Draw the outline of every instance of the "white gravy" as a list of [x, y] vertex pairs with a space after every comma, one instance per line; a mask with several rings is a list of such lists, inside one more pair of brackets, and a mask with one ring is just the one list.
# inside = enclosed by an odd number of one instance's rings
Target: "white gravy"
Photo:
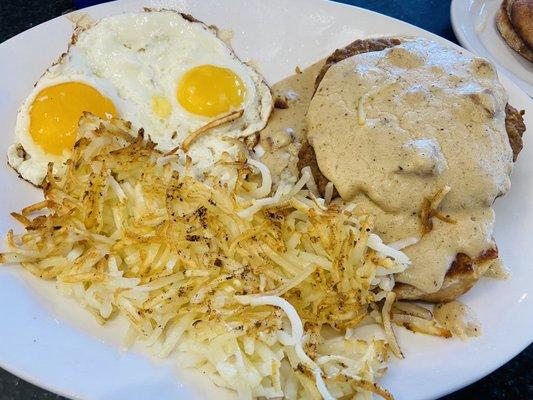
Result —
[[494, 213], [491, 206], [495, 198], [509, 190], [512, 165], [512, 155], [504, 124], [507, 97], [492, 66], [483, 59], [421, 39], [382, 51], [360, 54], [333, 65], [326, 74], [314, 96], [314, 81], [325, 60], [319, 61], [306, 69], [279, 82], [272, 87], [273, 95], [287, 101], [288, 109], [274, 109], [267, 125], [260, 135], [260, 142], [265, 151], [262, 160], [271, 170], [274, 181], [296, 179], [299, 143], [307, 137], [314, 147], [321, 172], [335, 185], [343, 200], [356, 202], [363, 209], [376, 215], [376, 231], [387, 243], [421, 236], [420, 211], [423, 200], [447, 185], [451, 187], [438, 210], [454, 220], [453, 224], [433, 218], [433, 229], [415, 244], [403, 249], [412, 261], [411, 267], [396, 277], [398, 281], [410, 284], [428, 293], [437, 291], [441, 286], [445, 275], [457, 253], [464, 253], [473, 258], [494, 247], [493, 238]]
[[493, 246], [494, 213], [491, 207], [495, 198], [507, 192], [510, 186], [509, 176], [512, 170], [512, 154], [505, 128], [505, 108], [507, 97], [494, 69], [486, 60], [422, 39], [417, 39], [383, 51], [360, 54], [344, 60], [330, 67], [309, 105], [307, 116], [307, 137], [314, 149], [320, 170], [335, 186], [343, 200], [355, 202], [366, 211], [376, 214], [376, 231], [387, 243], [421, 235], [420, 212], [423, 201], [446, 186], [452, 187], [438, 208], [441, 214], [450, 217], [455, 223], [446, 222], [433, 218], [433, 229], [422, 237], [419, 242], [402, 250], [411, 258], [412, 266], [397, 276], [397, 280], [414, 286], [428, 293], [435, 292], [441, 287], [445, 274], [458, 253], [464, 253], [474, 259]]
[[481, 335], [481, 326], [473, 312], [468, 306], [458, 301], [450, 301], [452, 302], [438, 304], [434, 308], [433, 313], [435, 320], [443, 326], [451, 331], [453, 335], [465, 340], [469, 337], [477, 337]]
[[292, 182], [296, 181], [299, 173], [297, 166], [300, 145], [306, 136], [306, 113], [314, 91], [315, 80], [325, 60], [321, 60], [306, 69], [279, 82], [272, 86], [273, 98], [285, 101], [288, 108], [274, 108], [266, 126], [260, 133], [260, 144], [266, 152], [262, 157], [262, 162], [270, 169], [273, 181], [275, 185], [281, 180]]

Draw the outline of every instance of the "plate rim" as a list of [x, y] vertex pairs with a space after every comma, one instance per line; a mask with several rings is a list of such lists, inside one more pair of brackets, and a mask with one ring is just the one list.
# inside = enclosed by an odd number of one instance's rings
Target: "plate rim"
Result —
[[[497, 57], [483, 46], [485, 49], [484, 54], [478, 54], [479, 49], [477, 47], [461, 26], [461, 15], [470, 15], [469, 8], [469, 4], [472, 0], [451, 0], [450, 9], [450, 18], [452, 29], [460, 44], [463, 47], [474, 54], [487, 58], [490, 56], [490, 60], [497, 68], [500, 75], [505, 75], [510, 79], [526, 94], [531, 97], [533, 96], [533, 84], [527, 82], [522, 79], [504, 66], [500, 64]], [[473, 33], [477, 38], [479, 37], [475, 31]]]
[[[378, 18], [392, 20], [399, 23], [414, 29], [424, 34], [456, 48], [462, 48], [459, 45], [428, 31], [406, 22], [399, 19], [357, 6], [342, 3], [338, 3], [330, 0], [312, 0], [317, 4], [330, 3], [337, 7], [353, 8], [357, 9], [361, 12], [372, 15]], [[55, 393], [75, 399], [83, 398], [42, 381], [30, 374], [6, 364], [0, 358], [0, 367], [34, 385]], [[531, 344], [531, 342], [512, 354], [507, 353], [503, 361], [494, 364], [486, 371], [481, 372], [475, 375], [470, 374], [468, 378], [462, 380], [453, 387], [449, 387], [441, 392], [438, 396], [442, 396], [456, 391], [474, 382], [491, 373], [515, 357]], [[71, 15], [92, 10], [106, 6], [106, 3], [96, 5], [77, 10], [64, 14], [43, 22], [8, 39], [0, 44], [0, 53], [6, 44], [19, 40], [28, 32], [38, 28], [42, 29], [43, 25], [53, 24]], [[514, 90], [522, 93], [530, 99], [528, 94], [513, 80], [507, 74], [507, 70], [500, 67], [499, 69], [500, 78], [504, 75], [506, 82], [503, 86], [512, 85]], [[451, 20], [453, 30], [460, 42], [468, 51], [473, 52], [471, 49], [464, 45], [459, 35], [457, 34], [453, 18]], [[118, 7], [129, 2], [126, 0], [120, 0], [114, 3]], [[451, 7], [451, 15], [453, 16], [453, 7], [457, 0], [452, 0]]]

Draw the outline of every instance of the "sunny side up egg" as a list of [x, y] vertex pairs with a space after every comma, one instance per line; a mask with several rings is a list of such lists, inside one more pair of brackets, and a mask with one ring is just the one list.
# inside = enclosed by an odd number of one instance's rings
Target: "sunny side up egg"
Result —
[[258, 131], [264, 127], [272, 109], [272, 98], [270, 90], [261, 77], [252, 67], [240, 61], [233, 52], [217, 35], [216, 30], [184, 14], [165, 10], [116, 15], [75, 30], [67, 52], [43, 74], [19, 110], [15, 131], [19, 142], [8, 150], [8, 163], [25, 179], [36, 185], [40, 185], [46, 174], [48, 162], [54, 162], [54, 173], [61, 173], [77, 137], [77, 123], [83, 112], [90, 112], [102, 118], [117, 117], [131, 122], [135, 128], [143, 128], [160, 151], [166, 152], [177, 147], [192, 133], [212, 121], [233, 111], [242, 110], [242, 117], [214, 129], [193, 144], [188, 151], [198, 172], [208, 170], [221, 156], [224, 151], [231, 153], [236, 150], [231, 141], [222, 140], [223, 137], [243, 137]]

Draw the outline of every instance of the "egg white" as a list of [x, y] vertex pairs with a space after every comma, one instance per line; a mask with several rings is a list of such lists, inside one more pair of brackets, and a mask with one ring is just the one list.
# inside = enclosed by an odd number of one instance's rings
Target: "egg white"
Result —
[[[48, 161], [54, 162], [54, 172], [60, 174], [64, 168], [63, 162], [68, 158], [68, 151], [60, 157], [46, 154], [33, 141], [29, 133], [29, 108], [39, 92], [45, 88], [59, 83], [75, 81], [85, 83], [93, 87], [113, 102], [120, 118], [130, 121], [135, 129], [143, 128], [160, 151], [166, 152], [180, 145], [187, 136], [215, 118], [201, 116], [190, 113], [181, 106], [177, 98], [177, 85], [183, 74], [197, 66], [207, 64], [228, 68], [237, 74], [246, 87], [242, 118], [214, 129], [191, 147], [189, 154], [200, 170], [204, 170], [221, 158], [223, 152], [234, 154], [237, 150], [235, 146], [222, 140], [223, 136], [242, 137], [258, 131], [265, 126], [273, 104], [270, 90], [261, 77], [252, 67], [240, 61], [226, 44], [218, 38], [215, 31], [201, 22], [192, 21], [175, 11], [152, 11], [108, 17], [88, 27], [77, 28], [67, 52], [57, 63], [46, 71], [19, 110], [15, 131], [20, 144], [13, 145], [8, 152], [8, 161], [23, 178], [37, 185], [41, 183], [46, 173]], [[164, 96], [171, 105], [171, 113], [168, 118], [160, 119], [151, 108], [153, 96]], [[20, 147], [24, 148], [25, 156], [21, 157]]]
[[[243, 116], [232, 124], [218, 128], [215, 133], [227, 133], [234, 137], [247, 135], [261, 129], [265, 124], [272, 107], [271, 91], [253, 68], [241, 62], [211, 28], [200, 22], [192, 22], [175, 11], [158, 11], [119, 15], [101, 20], [92, 27], [78, 34], [75, 49], [83, 54], [92, 72], [108, 80], [117, 90], [120, 96], [133, 106], [127, 109], [122, 117], [144, 128], [162, 151], [167, 151], [177, 146], [192, 132], [209, 122], [212, 118], [192, 114], [182, 108], [177, 99], [176, 92], [178, 82], [185, 73], [196, 66], [207, 64], [228, 68], [239, 76], [246, 88]], [[151, 109], [151, 97], [161, 94], [171, 103], [172, 113], [166, 120], [158, 118]], [[173, 140], [170, 133], [178, 132]]]
[[33, 140], [29, 132], [30, 118], [29, 114], [32, 103], [42, 90], [48, 87], [67, 82], [80, 82], [91, 86], [97, 90], [104, 96], [110, 98], [119, 111], [127, 106], [123, 100], [116, 95], [116, 91], [108, 82], [88, 74], [80, 74], [79, 70], [73, 69], [71, 64], [65, 60], [72, 60], [72, 54], [64, 57], [41, 77], [28, 97], [18, 110], [15, 131], [19, 143], [11, 145], [8, 150], [8, 162], [19, 174], [22, 178], [38, 186], [42, 183], [48, 168], [48, 163], [54, 163], [54, 174], [59, 175], [65, 170], [64, 162], [68, 159], [70, 152], [65, 152], [61, 155], [47, 154]]

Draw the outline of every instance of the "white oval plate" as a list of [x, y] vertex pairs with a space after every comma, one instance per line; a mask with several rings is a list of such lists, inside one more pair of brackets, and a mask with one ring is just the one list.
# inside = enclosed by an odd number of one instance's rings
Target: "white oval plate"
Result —
[[[138, 351], [120, 352], [120, 339], [124, 332], [124, 322], [119, 320], [105, 327], [98, 326], [92, 317], [73, 302], [56, 294], [52, 283], [41, 282], [16, 267], [1, 267], [0, 272], [0, 366], [38, 385], [73, 398], [110, 400], [121, 399], [184, 399], [213, 397], [215, 390], [205, 377], [184, 376], [170, 361], [156, 363]], [[404, 361], [392, 360], [389, 373], [382, 382], [400, 400], [433, 399], [460, 388], [488, 374], [518, 353], [532, 341], [533, 329], [533, 274], [531, 270], [533, 226], [533, 141], [527, 132], [524, 147], [513, 176], [513, 189], [509, 195], [497, 201], [497, 236], [502, 256], [514, 274], [510, 281], [483, 280], [463, 298], [475, 311], [483, 323], [484, 334], [481, 338], [464, 342], [412, 334], [399, 328], [399, 340], [406, 356]], [[419, 35], [453, 45], [443, 39], [408, 24], [365, 10], [320, 0], [274, 0], [190, 1], [151, 2], [143, 1], [106, 3], [86, 10], [90, 15], [97, 18], [123, 12], [140, 10], [143, 6], [170, 7], [185, 11], [210, 24], [233, 29], [235, 51], [244, 60], [255, 60], [268, 82], [273, 83], [293, 72], [295, 65], [306, 66], [357, 38], [382, 35]], [[0, 131], [4, 134], [0, 146], [0, 154], [5, 154], [8, 145], [13, 142], [16, 111], [38, 77], [65, 48], [72, 29], [67, 17], [60, 17], [22, 33], [0, 45]], [[4, 233], [15, 224], [8, 213], [40, 198], [40, 193], [18, 178], [4, 163], [0, 169], [0, 233]], [[507, 78], [501, 77], [514, 106], [528, 111], [526, 117], [528, 126], [533, 127], [531, 99]], [[215, 398], [232, 397], [217, 390]]]
[[509, 47], [499, 33], [495, 22], [496, 14], [503, 0], [453, 0], [451, 6], [451, 21], [454, 32], [462, 46], [474, 53], [489, 59], [498, 65], [504, 72], [508, 74], [515, 83], [533, 98], [533, 63], [528, 61]]

